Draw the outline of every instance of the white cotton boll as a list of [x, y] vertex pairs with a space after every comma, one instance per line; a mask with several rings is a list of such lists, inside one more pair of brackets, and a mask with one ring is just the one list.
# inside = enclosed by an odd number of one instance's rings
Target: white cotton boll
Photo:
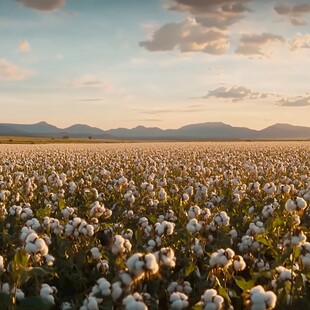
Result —
[[53, 290], [48, 284], [43, 283], [41, 287], [40, 294], [41, 298], [45, 299], [49, 302], [53, 304], [55, 304], [54, 296], [52, 295], [54, 291]]
[[121, 281], [124, 285], [130, 287], [133, 281], [133, 280], [132, 276], [129, 273], [122, 271], [119, 274], [119, 276], [121, 280]]
[[[25, 298], [25, 294], [24, 293], [21, 289], [17, 288], [16, 291], [16, 298], [19, 302], [20, 301]], [[13, 291], [12, 293], [14, 293]]]
[[157, 273], [159, 269], [159, 267], [157, 263], [156, 258], [154, 254], [148, 253], [150, 254], [146, 254], [144, 258], [146, 264], [146, 268], [153, 274]]
[[85, 310], [99, 310], [97, 299], [95, 297], [91, 297], [91, 296], [87, 298], [84, 302]]
[[233, 264], [234, 270], [238, 272], [239, 271], [241, 271], [245, 269], [246, 268], [246, 264], [243, 258], [244, 257], [237, 255], [239, 256], [235, 256], [234, 259]]
[[164, 188], [160, 188], [158, 195], [159, 202], [160, 201], [165, 201], [167, 198], [167, 194]]
[[201, 230], [202, 226], [198, 221], [196, 218], [192, 218], [194, 219], [191, 219], [188, 223], [186, 227], [187, 231], [193, 233], [197, 232]]
[[265, 301], [268, 307], [272, 309], [275, 308], [277, 300], [277, 296], [272, 291], [268, 291], [266, 292], [265, 293]]
[[51, 255], [48, 254], [44, 256], [46, 261], [46, 264], [49, 266], [53, 266], [55, 259], [52, 255]]
[[218, 257], [218, 265], [225, 266], [229, 263], [229, 261], [226, 256], [222, 255]]
[[252, 293], [251, 296], [251, 300], [253, 304], [256, 304], [265, 303], [265, 292], [255, 292], [257, 293]]
[[37, 251], [45, 251], [47, 246], [46, 245], [46, 244], [44, 240], [40, 238], [38, 238], [35, 242], [36, 247]]
[[213, 267], [217, 265], [218, 263], [218, 254], [219, 253], [215, 252], [213, 254], [212, 252], [209, 262], [210, 266]]
[[[167, 290], [169, 294], [173, 294], [171, 293], [173, 292], [177, 289], [178, 283], [176, 282], [171, 282], [168, 287]], [[170, 299], [171, 301], [171, 297], [170, 295]]]
[[217, 291], [214, 289], [210, 289], [206, 290], [203, 296], [203, 301], [206, 303], [211, 302], [216, 295], [217, 295]]
[[213, 302], [209, 302], [208, 305], [207, 303], [203, 309], [204, 310], [218, 310], [218, 309], [217, 305]]
[[53, 289], [47, 284], [43, 283], [40, 290], [40, 296], [43, 297], [47, 296], [48, 295], [53, 294]]
[[235, 253], [232, 249], [228, 248], [225, 250], [225, 252], [227, 255], [228, 259], [230, 259], [234, 257], [235, 255]]
[[251, 310], [266, 310], [266, 304], [263, 302], [259, 303], [256, 303], [251, 306]]
[[10, 288], [9, 283], [6, 283], [2, 284], [1, 292], [5, 293], [9, 295], [10, 293]]
[[3, 272], [4, 270], [4, 261], [3, 256], [0, 255], [0, 272]]
[[26, 243], [25, 248], [26, 252], [29, 254], [31, 254], [36, 253], [37, 249], [36, 250], [36, 245], [32, 243], [28, 242], [30, 243]]
[[169, 302], [174, 302], [178, 300], [180, 300], [180, 298], [178, 294], [179, 293], [173, 292], [170, 296], [169, 300], [171, 301]]
[[178, 299], [174, 301], [170, 301], [172, 302], [170, 306], [171, 309], [174, 310], [179, 310], [183, 309], [183, 301], [180, 299]]
[[121, 282], [116, 282], [114, 283], [113, 283], [111, 288], [112, 292], [111, 295], [114, 302], [115, 302], [119, 299], [122, 294], [122, 291]]
[[252, 294], [259, 293], [263, 293], [265, 292], [263, 287], [260, 285], [253, 287], [250, 292]]
[[101, 278], [97, 280], [97, 282], [101, 291], [101, 294], [104, 296], [110, 296], [111, 292], [110, 288], [111, 286], [110, 282], [108, 282], [105, 278]]
[[87, 225], [86, 228], [86, 233], [88, 237], [90, 237], [94, 235], [94, 227], [91, 225]]
[[237, 239], [238, 235], [237, 231], [234, 229], [229, 232], [229, 236], [233, 239]]
[[142, 253], [136, 253], [134, 254], [127, 259], [126, 264], [128, 269], [130, 273], [133, 273], [135, 269], [136, 265], [136, 263], [142, 259], [143, 255]]
[[221, 308], [223, 303], [224, 303], [224, 298], [222, 296], [218, 295], [217, 295], [213, 298], [213, 302], [218, 306], [216, 307]]
[[35, 242], [36, 239], [38, 239], [38, 235], [34, 232], [30, 233], [27, 237], [25, 242], [27, 243], [31, 242], [31, 243]]
[[100, 260], [102, 256], [98, 248], [97, 247], [93, 247], [91, 250], [91, 252], [93, 259], [99, 260], [99, 258]]
[[307, 207], [307, 203], [303, 198], [299, 197], [296, 198], [296, 203], [297, 207], [299, 210], [303, 210]]
[[74, 227], [72, 225], [68, 224], [65, 226], [65, 232], [67, 236], [71, 236], [74, 230]]
[[187, 193], [183, 193], [182, 198], [183, 202], [186, 202], [184, 203], [188, 202], [189, 198], [190, 198], [188, 194]]
[[294, 212], [296, 210], [297, 206], [295, 202], [293, 200], [289, 199], [288, 199], [285, 205], [285, 209], [289, 212]]

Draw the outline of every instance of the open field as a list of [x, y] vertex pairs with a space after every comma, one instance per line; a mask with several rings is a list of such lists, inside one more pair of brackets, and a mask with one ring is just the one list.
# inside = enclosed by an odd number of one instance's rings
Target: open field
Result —
[[125, 141], [105, 139], [92, 139], [84, 138], [86, 139], [72, 138], [68, 139], [58, 138], [26, 137], [4, 136], [0, 136], [0, 144], [81, 144], [79, 143], [84, 144], [83, 143], [87, 144], [110, 143], [125, 142]]
[[[111, 139], [104, 139], [72, 138], [65, 139], [61, 138], [55, 138], [33, 137], [9, 136], [0, 136], [0, 144], [96, 144], [119, 143], [157, 143], [161, 142], [165, 143], [170, 142], [184, 142], [189, 143], [193, 141], [183, 140], [185, 141], [165, 140], [157, 140], [159, 139], [151, 140], [123, 140], [119, 139], [115, 140]], [[196, 141], [197, 142], [233, 142], [237, 143], [244, 142], [249, 142], [253, 143], [258, 142], [300, 142], [298, 143], [305, 142], [309, 142], [309, 139], [297, 140], [252, 140], [234, 140], [216, 139], [218, 140]]]
[[301, 309], [310, 303], [310, 211], [310, 142], [209, 142], [76, 144], [45, 144], [39, 140], [32, 144], [0, 144], [0, 309], [7, 309], [254, 309]]

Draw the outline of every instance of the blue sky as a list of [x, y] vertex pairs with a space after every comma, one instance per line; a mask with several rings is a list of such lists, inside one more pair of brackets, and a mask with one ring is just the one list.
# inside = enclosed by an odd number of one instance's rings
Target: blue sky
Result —
[[214, 121], [222, 121], [229, 124], [259, 129], [274, 123], [287, 123], [309, 126], [310, 102], [309, 84], [310, 76], [310, 25], [310, 1], [221, 0], [45, 0], [9, 0], [0, 2], [0, 107], [6, 112], [1, 115], [1, 122], [32, 123], [44, 120], [63, 128], [74, 123], [85, 123], [105, 129], [120, 127], [133, 127], [140, 125], [174, 128], [191, 123]]

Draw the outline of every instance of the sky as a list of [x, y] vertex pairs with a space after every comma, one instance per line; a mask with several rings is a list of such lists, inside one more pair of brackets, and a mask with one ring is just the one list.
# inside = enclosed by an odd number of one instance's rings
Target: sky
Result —
[[177, 128], [189, 124], [207, 122], [223, 122], [231, 125], [260, 129], [276, 123], [289, 123], [295, 125], [310, 126], [310, 0], [86, 0], [0, 0], [0, 104], [1, 112], [0, 123], [18, 123], [29, 124], [44, 121], [62, 128], [78, 123], [108, 129], [121, 127], [132, 128], [139, 125], [164, 128]]

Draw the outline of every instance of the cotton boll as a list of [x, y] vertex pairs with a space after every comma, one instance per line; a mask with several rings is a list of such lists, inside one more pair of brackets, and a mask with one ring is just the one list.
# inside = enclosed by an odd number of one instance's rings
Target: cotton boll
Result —
[[[17, 288], [16, 291], [16, 299], [19, 301], [23, 300], [25, 298], [25, 294], [24, 293], [21, 289]], [[12, 292], [13, 294], [15, 293], [13, 292]]]
[[93, 259], [97, 260], [101, 259], [102, 256], [98, 248], [96, 247], [94, 247], [90, 250], [92, 255]]
[[144, 258], [146, 267], [148, 271], [149, 271], [153, 274], [157, 273], [159, 269], [159, 267], [157, 263], [156, 258], [154, 254], [148, 253], [150, 254], [146, 254]]
[[44, 256], [45, 260], [46, 260], [46, 264], [49, 266], [53, 266], [55, 259], [52, 255], [47, 254], [47, 255]]
[[236, 272], [244, 270], [246, 268], [246, 264], [242, 256], [236, 255], [235, 257], [234, 255], [233, 265], [234, 269]]
[[307, 207], [307, 203], [303, 198], [299, 197], [296, 198], [296, 203], [298, 210], [303, 210]]
[[0, 272], [4, 272], [5, 268], [4, 267], [4, 261], [3, 256], [0, 255]]
[[194, 218], [190, 220], [187, 225], [186, 228], [188, 232], [193, 233], [199, 232], [201, 230], [202, 226], [198, 221], [196, 218]]
[[84, 307], [85, 310], [99, 310], [99, 308], [97, 300], [95, 297], [89, 296], [91, 297], [86, 298], [83, 303], [83, 307], [80, 308], [80, 310]]
[[122, 292], [122, 286], [121, 282], [116, 282], [112, 284], [111, 291], [112, 291], [111, 295], [114, 302], [115, 302], [119, 299], [122, 294], [123, 290]]

